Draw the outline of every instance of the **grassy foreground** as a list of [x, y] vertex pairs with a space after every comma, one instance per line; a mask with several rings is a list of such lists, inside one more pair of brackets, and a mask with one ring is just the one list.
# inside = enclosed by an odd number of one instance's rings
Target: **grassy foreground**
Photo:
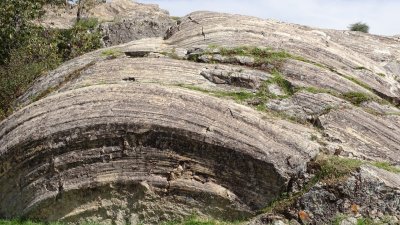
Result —
[[[173, 221], [161, 223], [161, 225], [238, 225], [241, 223], [239, 222], [223, 222], [215, 220], [209, 220], [203, 219], [196, 217], [190, 217], [182, 221]], [[57, 222], [46, 223], [40, 222], [27, 221], [17, 220], [0, 220], [0, 225], [66, 225], [65, 223]], [[90, 222], [84, 222], [79, 224], [80, 225], [99, 225], [101, 224]]]

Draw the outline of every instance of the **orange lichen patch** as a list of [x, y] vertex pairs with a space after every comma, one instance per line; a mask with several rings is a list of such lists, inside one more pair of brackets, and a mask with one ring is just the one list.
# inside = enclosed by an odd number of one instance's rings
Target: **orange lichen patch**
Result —
[[353, 203], [350, 208], [352, 213], [356, 215], [357, 213], [358, 215], [359, 209], [360, 207], [356, 204]]
[[300, 211], [299, 211], [298, 215], [300, 219], [300, 220], [305, 221], [310, 221], [310, 217], [307, 212], [306, 212], [302, 210]]

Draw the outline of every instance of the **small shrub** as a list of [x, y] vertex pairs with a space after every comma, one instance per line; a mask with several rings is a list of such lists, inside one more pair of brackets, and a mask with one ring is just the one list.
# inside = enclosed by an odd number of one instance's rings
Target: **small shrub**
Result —
[[357, 31], [365, 33], [369, 33], [369, 27], [366, 23], [358, 22], [357, 23], [351, 24], [349, 27], [350, 30], [353, 31]]
[[101, 47], [100, 33], [97, 29], [97, 20], [87, 19], [76, 23], [73, 28], [64, 30], [52, 29], [48, 29], [41, 27], [31, 27], [29, 30], [29, 37], [20, 40], [18, 44], [9, 51], [6, 62], [0, 65], [0, 121], [12, 112], [12, 106], [16, 99], [26, 91], [33, 82], [33, 81], [47, 72], [54, 69], [65, 61]]

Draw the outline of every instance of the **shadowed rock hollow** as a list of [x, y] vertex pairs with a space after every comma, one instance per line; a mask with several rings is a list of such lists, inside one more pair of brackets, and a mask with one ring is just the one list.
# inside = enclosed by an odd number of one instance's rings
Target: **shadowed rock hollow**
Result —
[[[400, 111], [398, 107], [400, 100], [400, 42], [396, 38], [370, 35], [356, 32], [324, 30], [244, 16], [209, 12], [195, 12], [183, 18], [165, 33], [165, 38], [147, 38], [92, 52], [68, 62], [38, 80], [18, 101], [20, 109], [0, 124], [0, 217], [24, 217], [51, 221], [58, 220], [74, 222], [86, 219], [108, 223], [151, 223], [184, 217], [195, 213], [220, 219], [233, 220], [251, 217], [285, 192], [292, 191], [306, 172], [307, 165], [320, 152], [367, 160], [386, 161], [396, 165], [400, 164]], [[256, 52], [267, 47], [271, 54]], [[317, 216], [315, 221], [326, 221]]]

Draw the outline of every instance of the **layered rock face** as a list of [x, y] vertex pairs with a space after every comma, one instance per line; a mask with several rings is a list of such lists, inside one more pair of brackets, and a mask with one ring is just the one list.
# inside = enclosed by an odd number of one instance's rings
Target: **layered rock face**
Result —
[[[292, 191], [306, 171], [307, 164], [320, 152], [367, 160], [386, 161], [397, 166], [400, 162], [400, 111], [398, 107], [400, 96], [400, 42], [394, 38], [343, 31], [324, 30], [244, 16], [207, 12], [194, 12], [167, 30], [164, 38], [147, 38], [96, 51], [70, 61], [38, 80], [19, 100], [20, 109], [0, 124], [0, 217], [25, 217], [50, 221], [57, 220], [75, 222], [86, 219], [117, 224], [155, 223], [196, 214], [229, 220], [249, 218], [284, 193]], [[369, 168], [363, 169], [392, 177], [385, 183], [397, 184], [399, 176]], [[305, 210], [314, 211], [320, 199], [311, 204], [305, 194], [302, 206]], [[323, 215], [315, 214], [315, 221], [330, 221], [334, 215]], [[365, 207], [374, 207], [374, 201], [359, 201]], [[398, 186], [392, 184], [389, 191], [398, 193]], [[263, 52], [260, 48], [268, 48], [268, 53]], [[257, 46], [250, 50], [243, 46]]]

